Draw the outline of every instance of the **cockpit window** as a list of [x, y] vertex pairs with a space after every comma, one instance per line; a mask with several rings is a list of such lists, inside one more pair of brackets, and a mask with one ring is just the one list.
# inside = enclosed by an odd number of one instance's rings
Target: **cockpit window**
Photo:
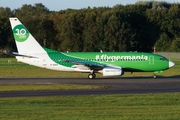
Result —
[[159, 59], [163, 61], [166, 60], [168, 60], [164, 57], [163, 57]]

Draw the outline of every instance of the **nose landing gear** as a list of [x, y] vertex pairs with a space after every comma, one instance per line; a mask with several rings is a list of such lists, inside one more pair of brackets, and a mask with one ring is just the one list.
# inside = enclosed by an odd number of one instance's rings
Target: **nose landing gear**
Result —
[[154, 74], [153, 77], [155, 80], [157, 78], [156, 74]]

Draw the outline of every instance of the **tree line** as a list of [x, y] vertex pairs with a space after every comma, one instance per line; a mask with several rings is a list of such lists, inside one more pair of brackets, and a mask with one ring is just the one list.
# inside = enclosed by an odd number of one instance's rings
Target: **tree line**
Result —
[[155, 47], [157, 51], [170, 52], [180, 52], [180, 4], [178, 3], [157, 2], [153, 1], [140, 1], [135, 4], [124, 5], [118, 4], [113, 7], [89, 7], [81, 9], [71, 9], [56, 11], [51, 11], [41, 3], [39, 3], [32, 5], [28, 5], [26, 4], [19, 8], [12, 10], [6, 6], [6, 8], [0, 7], [0, 47], [1, 53], [5, 51], [16, 51], [16, 48], [9, 21], [9, 17], [16, 16], [21, 21], [42, 46], [60, 51], [127, 51], [152, 52]]

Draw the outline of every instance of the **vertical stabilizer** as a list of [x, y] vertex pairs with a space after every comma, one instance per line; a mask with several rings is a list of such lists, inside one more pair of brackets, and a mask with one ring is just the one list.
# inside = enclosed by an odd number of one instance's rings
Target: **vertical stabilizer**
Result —
[[9, 18], [11, 25], [14, 37], [18, 51], [19, 54], [23, 54], [27, 55], [39, 53], [46, 53], [39, 43], [35, 40], [35, 39], [22, 23], [17, 19], [19, 18], [15, 18], [15, 17], [13, 18]]

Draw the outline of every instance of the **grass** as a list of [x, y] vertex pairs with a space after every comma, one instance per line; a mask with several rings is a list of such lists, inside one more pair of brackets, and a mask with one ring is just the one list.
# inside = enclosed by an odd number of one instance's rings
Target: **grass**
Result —
[[70, 96], [48, 97], [36, 97], [4, 98], [0, 98], [0, 119], [3, 120], [93, 120], [151, 120], [179, 120], [180, 116], [179, 112], [180, 110], [180, 93], [167, 93], [165, 94], [157, 94], [123, 95], [101, 95], [79, 96]]
[[13, 91], [32, 91], [47, 90], [65, 90], [80, 89], [91, 89], [104, 88], [105, 90], [105, 86], [101, 86], [89, 85], [83, 85], [67, 84], [0, 84], [0, 92]]
[[[83, 77], [87, 77], [88, 73], [68, 72], [64, 72], [49, 70], [32, 66], [30, 65], [18, 62], [17, 62], [15, 58], [0, 58], [0, 77], [72, 77], [76, 78]], [[160, 74], [160, 75], [165, 76], [175, 76], [180, 75], [180, 59], [172, 59], [173, 63], [174, 61], [176, 65], [172, 68], [167, 70]], [[154, 74], [151, 72], [136, 72], [132, 74], [128, 72], [123, 76], [151, 76]], [[103, 76], [98, 74], [97, 74], [97, 76]]]

